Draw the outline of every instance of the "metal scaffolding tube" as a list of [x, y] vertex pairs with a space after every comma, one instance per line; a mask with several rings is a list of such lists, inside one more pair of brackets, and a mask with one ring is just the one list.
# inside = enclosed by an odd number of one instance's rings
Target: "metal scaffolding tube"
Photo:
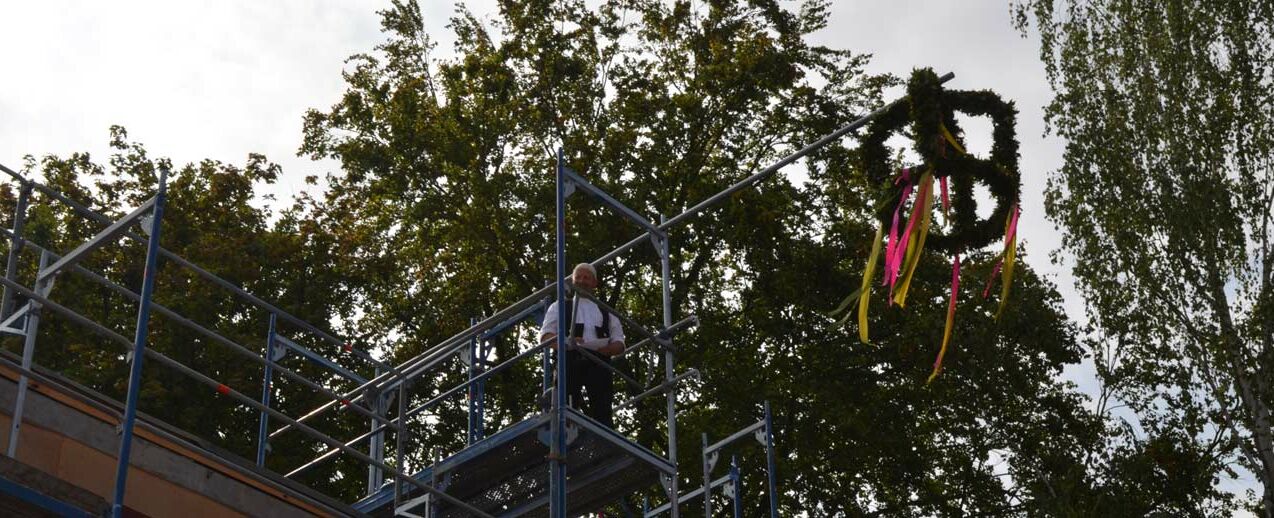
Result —
[[[660, 330], [657, 334], [658, 337], [666, 341], [688, 328], [699, 325], [698, 316], [691, 315], [675, 323], [671, 326]], [[630, 347], [626, 348], [624, 352], [627, 353], [635, 351], [643, 347], [647, 344], [654, 341], [650, 338], [645, 338]], [[668, 348], [670, 345], [665, 344], [664, 347]]]
[[765, 428], [767, 422], [763, 419], [736, 432], [728, 437], [717, 442], [705, 448], [705, 453], [711, 453], [721, 449], [738, 440], [755, 434], [756, 432]]
[[[671, 503], [667, 503], [643, 513], [644, 517], [654, 517], [669, 511], [671, 507]], [[679, 500], [688, 501], [701, 496], [705, 493], [704, 487], [699, 487], [689, 492], [679, 496]], [[731, 477], [727, 475], [714, 480], [710, 484], [711, 488], [717, 488], [731, 482]]]
[[[329, 397], [337, 397], [337, 393], [248, 349], [244, 346], [227, 338], [160, 304], [151, 302], [150, 306], [152, 310], [208, 338], [224, 345], [244, 357], [264, 366], [269, 367], [281, 374]], [[141, 301], [139, 295], [91, 270], [77, 264], [70, 266], [70, 270], [79, 273], [100, 284], [134, 301]], [[388, 421], [377, 417], [350, 398], [344, 398], [356, 412], [384, 422]], [[28, 241], [28, 245], [37, 251], [46, 252], [56, 258], [56, 254]], [[0, 229], [0, 232], [10, 232], [6, 229]]]
[[[467, 398], [467, 411], [466, 446], [473, 444], [476, 440], [477, 417], [476, 410], [477, 391], [473, 379], [477, 372], [477, 367], [479, 362], [478, 353], [478, 339], [476, 336], [470, 339], [469, 348], [467, 353], [468, 357], [467, 366], [468, 385]], [[471, 317], [470, 325], [477, 324], [477, 319]]]
[[640, 394], [618, 404], [615, 408], [620, 409], [629, 407], [648, 397], [662, 393], [673, 385], [692, 377], [699, 378], [700, 374], [697, 369], [691, 368], [670, 380], [653, 387]]
[[[387, 375], [382, 374], [365, 383], [358, 386], [341, 395], [347, 400], [367, 394], [384, 393], [395, 389], [401, 384], [403, 380], [414, 381], [417, 377], [399, 378], [393, 382], [382, 386], [374, 385], [375, 380]], [[298, 422], [306, 422], [321, 415], [341, 401], [337, 399], [332, 399], [298, 418]], [[437, 356], [429, 362], [428, 367], [431, 368], [461, 351], [463, 342], [451, 350]], [[270, 437], [274, 438], [292, 429], [291, 424], [279, 428], [270, 433]]]
[[659, 228], [647, 219], [592, 184], [570, 168], [563, 166], [563, 173], [566, 177], [568, 182], [603, 202], [607, 207], [617, 214], [647, 229], [647, 231], [663, 239], [664, 234]]
[[[168, 170], [162, 167], [160, 171], [158, 194], [142, 207], [151, 206], [152, 220], [148, 242], [131, 359], [130, 372], [126, 397], [113, 497], [112, 514], [115, 518], [122, 518], [124, 511], [124, 501], [136, 415], [148, 335], [148, 330], [155, 278], [157, 274], [157, 263]], [[83, 254], [95, 248], [92, 244], [123, 229], [127, 224], [131, 224], [131, 218], [139, 217], [140, 209], [97, 235], [93, 241], [80, 246], [71, 253]], [[76, 256], [72, 255], [63, 259], [46, 269], [42, 269], [37, 281], [46, 279], [57, 272], [59, 267], [64, 267], [74, 261]]]
[[[119, 409], [112, 407], [97, 399], [79, 393], [63, 380], [56, 379], [35, 370], [23, 368], [13, 353], [0, 349], [0, 365], [28, 377], [42, 385], [53, 389], [69, 396], [75, 400], [116, 419], [120, 418]], [[135, 425], [142, 428], [154, 435], [176, 443], [188, 443], [187, 439], [175, 436], [165, 430], [143, 420], [138, 420]], [[227, 465], [231, 470], [250, 478], [264, 482], [269, 481], [257, 471], [232, 463]], [[297, 494], [292, 497], [308, 504], [327, 509], [331, 509], [330, 504], [301, 494]], [[199, 445], [191, 444], [192, 448], [199, 449]]]
[[[411, 383], [401, 383], [398, 388], [398, 399], [397, 404], [399, 420], [403, 421], [402, 431], [395, 434], [396, 447], [395, 452], [396, 459], [395, 467], [405, 473], [406, 472], [405, 461], [405, 452], [406, 436], [409, 431], [409, 427], [406, 421], [407, 417], [405, 413], [405, 409], [407, 404], [408, 395], [407, 391]], [[401, 503], [402, 495], [401, 480], [396, 477], [394, 484], [394, 504], [396, 510]]]
[[567, 518], [566, 499], [567, 480], [565, 459], [566, 447], [566, 418], [564, 410], [567, 406], [566, 395], [566, 346], [569, 326], [565, 307], [566, 292], [565, 221], [566, 185], [564, 179], [564, 163], [563, 152], [560, 147], [557, 151], [556, 170], [556, 217], [555, 222], [556, 292], [557, 308], [556, 360], [550, 431], [550, 450], [549, 513], [551, 518]]
[[[375, 461], [365, 454], [330, 437], [305, 424], [301, 423], [277, 410], [266, 406], [219, 382], [154, 350], [142, 347], [142, 351], [144, 355], [197, 381], [214, 388], [218, 393], [228, 396], [253, 409], [266, 412], [276, 419], [294, 426], [298, 429], [326, 444], [332, 446], [364, 463], [376, 465], [388, 473], [398, 477], [405, 477], [409, 483], [437, 495], [462, 508], [479, 516], [489, 517], [491, 516], [445, 493], [413, 479], [386, 465]], [[37, 294], [15, 282], [0, 278], [0, 283], [13, 288], [16, 292], [33, 300], [77, 323], [85, 326], [122, 345], [131, 353], [135, 350], [134, 343], [123, 336], [80, 315], [74, 311]]]
[[[677, 386], [674, 382], [676, 354], [669, 339], [665, 354], [665, 376], [668, 387], [666, 394], [666, 412], [668, 439], [668, 459], [673, 465], [677, 465], [677, 433], [676, 412]], [[671, 249], [669, 236], [665, 236], [658, 240], [661, 264], [662, 284], [663, 326], [669, 329], [672, 325], [671, 282], [670, 264], [671, 260]], [[669, 477], [668, 491], [672, 518], [679, 518], [678, 476], [675, 474]], [[661, 226], [668, 224], [661, 215]]]
[[[242, 297], [254, 305], [269, 312], [278, 314], [280, 318], [343, 348], [348, 352], [376, 366], [394, 373], [393, 367], [376, 359], [366, 352], [356, 348], [349, 347], [349, 343], [263, 300], [170, 251], [161, 247], [158, 252], [163, 257], [193, 271], [201, 277]], [[113, 219], [92, 209], [52, 188], [25, 177], [0, 163], [0, 171], [9, 175], [20, 182], [24, 186], [29, 186], [42, 193], [63, 203], [82, 215], [97, 222], [108, 225], [114, 223]], [[126, 230], [122, 235], [141, 242], [146, 242], [147, 238]]]
[[[158, 207], [160, 200], [160, 196], [156, 196], [143, 203], [123, 218], [112, 222], [109, 226], [61, 257], [58, 261], [46, 268], [41, 268], [37, 275], [37, 280], [48, 278], [62, 271], [72, 264], [77, 263], [85, 256], [113, 241], [132, 224], [148, 213], [152, 213], [154, 217], [163, 211]], [[152, 236], [156, 233], [152, 227]], [[152, 223], [153, 228], [156, 223]]]
[[733, 514], [734, 518], [741, 518], [742, 493], [741, 474], [739, 469], [737, 457], [732, 455], [731, 460], [729, 476], [733, 485], [733, 493], [732, 497], [733, 509]]
[[[355, 373], [326, 357], [312, 351], [283, 336], [276, 333], [274, 336], [274, 340], [286, 348], [295, 351], [299, 354], [312, 362], [317, 364], [330, 371], [353, 382], [360, 384], [365, 383], [367, 379]], [[375, 372], [379, 373], [381, 369], [377, 368]]]
[[[522, 352], [515, 356], [475, 376], [472, 380], [464, 382], [451, 388], [426, 402], [408, 411], [405, 415], [410, 418], [424, 411], [445, 398], [467, 387], [472, 383], [479, 383], [494, 375], [506, 370], [519, 361], [527, 357], [546, 349], [548, 345], [553, 344], [556, 338], [552, 338], [542, 342], [535, 347]], [[285, 477], [292, 477], [310, 468], [335, 454], [336, 450], [329, 449], [310, 461], [286, 474]], [[371, 431], [363, 434], [347, 442], [346, 445], [353, 445], [384, 429], [384, 425], [381, 425]], [[391, 422], [398, 423], [399, 419], [395, 418]]]
[[704, 517], [708, 518], [712, 516], [711, 485], [711, 472], [713, 468], [712, 464], [715, 462], [715, 456], [712, 456], [707, 453], [708, 436], [705, 431], [702, 435], [703, 454], [702, 456], [703, 486], [705, 488], [703, 501], [704, 505]]
[[431, 493], [477, 516], [492, 518], [492, 516], [440, 490], [416, 480], [408, 475], [383, 463], [375, 460], [358, 450], [345, 445], [307, 425], [298, 422], [279, 411], [265, 406], [241, 393], [218, 382], [207, 376], [161, 354], [146, 349], [146, 353], [162, 363], [181, 372], [194, 379], [217, 389], [218, 393], [231, 397], [252, 408], [268, 412], [275, 418], [293, 425], [302, 431], [324, 443], [338, 448], [343, 452], [366, 464], [372, 465], [421, 489]]
[[[385, 462], [385, 436], [384, 432], [373, 434], [368, 441], [368, 452], [371, 457], [379, 462]], [[372, 495], [383, 485], [384, 479], [383, 473], [377, 468], [373, 466], [368, 466], [367, 494]], [[387, 416], [389, 411], [389, 399], [395, 395], [391, 394], [379, 394], [372, 398], [375, 402], [376, 411], [379, 415]], [[369, 429], [375, 430], [379, 424], [374, 420], [370, 420]], [[399, 429], [405, 432], [406, 430], [401, 427]]]
[[[478, 324], [441, 342], [418, 355], [402, 363], [400, 369], [404, 373], [401, 377], [391, 372], [383, 373], [344, 394], [345, 399], [355, 397], [369, 390], [378, 391], [393, 390], [402, 379], [414, 380], [448, 357], [461, 351], [469, 337], [483, 332], [515, 315], [526, 308], [535, 304], [551, 293], [554, 285], [550, 284], [487, 318]], [[334, 406], [338, 401], [332, 400], [324, 403], [297, 419], [298, 422], [305, 422], [323, 413]], [[271, 433], [272, 438], [289, 430], [291, 426], [284, 426]]]
[[764, 401], [765, 444], [767, 457], [767, 474], [769, 495], [770, 511], [771, 518], [778, 518], [778, 500], [779, 496], [777, 490], [776, 458], [774, 448], [772, 417], [769, 401]]
[[[13, 225], [11, 233], [10, 248], [8, 252], [5, 275], [5, 279], [14, 280], [17, 272], [17, 261], [25, 240], [20, 237], [25, 225], [27, 207], [31, 192], [31, 186], [23, 184], [20, 190], [13, 217]], [[11, 291], [6, 287], [0, 300], [0, 319], [8, 319], [13, 305], [13, 301]]]
[[[257, 460], [257, 466], [264, 467], [265, 459], [268, 447], [268, 416], [267, 412], [261, 412], [259, 420]], [[272, 389], [272, 380], [273, 376], [271, 363], [267, 363], [264, 369], [263, 378], [262, 404], [267, 407], [271, 405]], [[277, 316], [271, 313], [264, 355], [273, 361], [274, 341], [276, 326]]]
[[[7, 455], [12, 458], [16, 458], [24, 411], [24, 405], [29, 383], [28, 377], [24, 375], [19, 378], [16, 397], [11, 418], [11, 426], [7, 451]], [[33, 363], [37, 337], [40, 321], [40, 313], [39, 304], [29, 303], [24, 329], [24, 344], [22, 358], [22, 365], [23, 369], [29, 369]], [[36, 291], [46, 295], [53, 279], [45, 279], [36, 282]], [[51, 259], [48, 252], [41, 253], [40, 267], [46, 267]]]

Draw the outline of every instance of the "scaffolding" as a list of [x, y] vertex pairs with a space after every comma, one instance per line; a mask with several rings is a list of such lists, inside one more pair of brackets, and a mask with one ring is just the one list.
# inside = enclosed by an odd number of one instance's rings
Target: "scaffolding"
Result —
[[[555, 281], [400, 364], [391, 365], [337, 336], [295, 316], [160, 246], [168, 171], [161, 167], [155, 195], [118, 220], [105, 216], [55, 190], [1, 165], [0, 170], [19, 184], [12, 226], [0, 307], [0, 333], [24, 337], [22, 356], [0, 353], [0, 364], [21, 373], [6, 455], [16, 456], [28, 379], [45, 380], [33, 363], [42, 312], [49, 311], [122, 345], [129, 368], [127, 391], [119, 421], [121, 433], [111, 513], [122, 516], [144, 359], [152, 359], [259, 413], [255, 464], [264, 470], [271, 440], [295, 429], [326, 447], [319, 455], [282, 475], [291, 479], [340, 454], [367, 465], [367, 496], [349, 505], [351, 514], [433, 517], [468, 516], [575, 516], [613, 506], [632, 516], [625, 498], [650, 487], [662, 487], [664, 503], [653, 509], [644, 499], [640, 516], [679, 515], [682, 503], [701, 498], [705, 516], [712, 516], [714, 490], [731, 498], [734, 517], [741, 516], [741, 477], [737, 459], [732, 457], [728, 475], [713, 479], [721, 451], [752, 437], [765, 449], [769, 515], [779, 516], [773, 419], [767, 401], [760, 419], [713, 444], [702, 434], [702, 485], [681, 494], [677, 427], [678, 386], [699, 374], [695, 368], [676, 373], [678, 348], [673, 339], [699, 322], [693, 315], [674, 322], [670, 282], [672, 243], [669, 230], [860, 127], [886, 111], [887, 106], [859, 118], [678, 214], [654, 223], [594, 185], [567, 165], [560, 149], [556, 159]], [[551, 300], [591, 300], [642, 338], [625, 350], [626, 355], [650, 347], [662, 354], [663, 379], [643, 383], [584, 351], [583, 356], [614, 372], [620, 381], [641, 392], [615, 406], [622, 409], [662, 394], [665, 398], [667, 442], [662, 456], [570, 407], [566, 399], [567, 304], [557, 304], [557, 335], [496, 363], [489, 341], [526, 321], [539, 321]], [[643, 229], [642, 234], [591, 262], [599, 267], [648, 242], [658, 254], [662, 287], [662, 325], [645, 326], [568, 281], [564, 222], [567, 199], [582, 192]], [[269, 327], [260, 353], [153, 301], [157, 261], [160, 257], [233, 294], [268, 315]], [[261, 397], [252, 397], [146, 346], [152, 312], [225, 347], [263, 368]], [[414, 473], [406, 467], [406, 444], [413, 418], [461, 393], [468, 399], [465, 448]], [[487, 436], [485, 428], [485, 386], [493, 376], [539, 357], [543, 404], [534, 415]], [[82, 276], [138, 304], [132, 339], [51, 300], [56, 277], [70, 273]], [[23, 231], [34, 192], [106, 228], [62, 256], [27, 239]], [[126, 238], [146, 244], [145, 269], [139, 293], [79, 264], [92, 252]], [[276, 378], [295, 382], [323, 396], [326, 402], [294, 418], [275, 407]], [[368, 431], [344, 442], [321, 432], [308, 423], [331, 411], [350, 411], [368, 420]], [[467, 379], [409, 408], [415, 384], [442, 371], [451, 358], [460, 358]], [[280, 364], [290, 355], [300, 356], [354, 387], [339, 392]], [[278, 329], [283, 322], [310, 337], [339, 347], [358, 367], [319, 354]], [[18, 264], [24, 249], [39, 252], [39, 266], [31, 288], [18, 282]], [[21, 497], [30, 491], [0, 478], [0, 492]], [[387, 461], [386, 431], [394, 434], [393, 462]], [[370, 379], [357, 373], [370, 367], [376, 372]]]

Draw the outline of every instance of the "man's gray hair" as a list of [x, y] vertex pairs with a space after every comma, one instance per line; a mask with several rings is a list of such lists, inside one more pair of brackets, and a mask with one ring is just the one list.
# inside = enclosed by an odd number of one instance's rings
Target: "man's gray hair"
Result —
[[597, 272], [595, 268], [592, 264], [588, 263], [580, 263], [575, 265], [571, 272], [578, 270], [583, 269], [591, 273], [595, 279], [597, 276]]

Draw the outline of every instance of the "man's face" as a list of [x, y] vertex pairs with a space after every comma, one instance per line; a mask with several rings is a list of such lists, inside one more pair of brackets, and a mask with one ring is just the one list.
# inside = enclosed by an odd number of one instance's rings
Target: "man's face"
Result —
[[587, 269], [581, 268], [576, 268], [573, 273], [573, 283], [577, 286], [584, 288], [590, 291], [595, 291], [597, 287], [597, 280], [595, 275]]

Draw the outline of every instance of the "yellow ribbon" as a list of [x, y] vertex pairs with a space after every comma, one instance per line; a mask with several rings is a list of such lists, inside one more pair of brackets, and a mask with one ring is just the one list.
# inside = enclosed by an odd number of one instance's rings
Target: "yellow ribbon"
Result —
[[[1006, 244], [1004, 261], [1006, 261], [1002, 269], [1002, 283], [1001, 296], [995, 318], [997, 322], [1005, 308], [1010, 291], [1015, 260], [1017, 234], [1015, 232], [1013, 236]], [[1015, 204], [1006, 218], [1006, 228], [1005, 232], [1007, 237], [1012, 221], [1013, 215], [1017, 209]]]
[[944, 138], [961, 154], [968, 154], [965, 150], [957, 141], [945, 125], [940, 123], [940, 130]]
[[872, 281], [877, 261], [881, 251], [881, 244], [885, 227], [883, 221], [875, 235], [871, 252], [864, 272], [858, 309], [859, 337], [864, 344], [869, 344], [867, 313]]
[[952, 282], [949, 305], [944, 328], [942, 344], [931, 374], [927, 379], [926, 384], [930, 383], [939, 375], [942, 370], [943, 360], [948, 347], [953, 327], [959, 288], [959, 280], [961, 263], [959, 254], [956, 253], [953, 265]]

